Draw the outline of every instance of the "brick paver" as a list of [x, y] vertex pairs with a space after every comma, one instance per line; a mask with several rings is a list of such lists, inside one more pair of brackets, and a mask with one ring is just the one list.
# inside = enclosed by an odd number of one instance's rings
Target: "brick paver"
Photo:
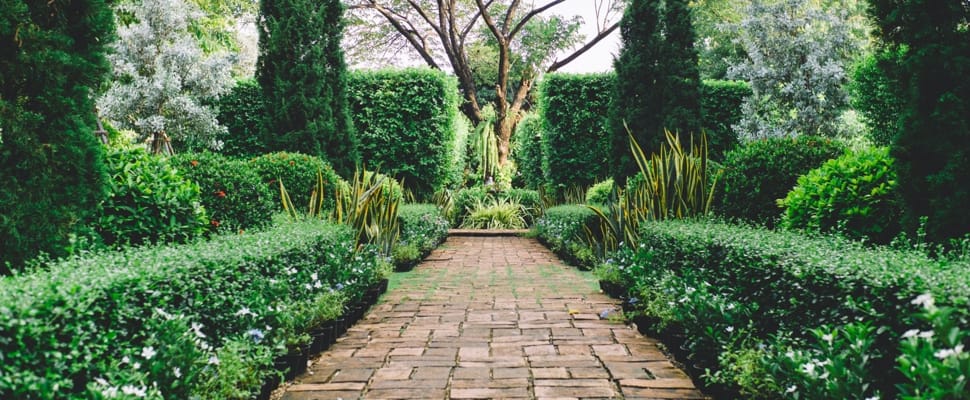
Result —
[[565, 265], [534, 239], [509, 236], [453, 236], [413, 271], [399, 275], [400, 280], [368, 314], [335, 345], [313, 362], [308, 372], [286, 385], [282, 400], [357, 398], [380, 399], [585, 398], [704, 399], [688, 377], [659, 352], [656, 341], [642, 336], [620, 322], [599, 319], [600, 311], [616, 308], [616, 301], [598, 292], [594, 277]]

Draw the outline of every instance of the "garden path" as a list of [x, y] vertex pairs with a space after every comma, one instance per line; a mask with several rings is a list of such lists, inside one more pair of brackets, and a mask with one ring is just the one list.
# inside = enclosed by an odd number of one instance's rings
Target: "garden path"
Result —
[[620, 322], [598, 318], [601, 311], [616, 308], [616, 301], [599, 292], [593, 276], [565, 265], [535, 239], [510, 236], [482, 237], [452, 236], [411, 272], [396, 274], [386, 295], [345, 336], [313, 362], [308, 372], [286, 385], [282, 400], [374, 398], [466, 399], [479, 398], [636, 398], [691, 399], [704, 398], [684, 373], [678, 369], [657, 349], [657, 343]]

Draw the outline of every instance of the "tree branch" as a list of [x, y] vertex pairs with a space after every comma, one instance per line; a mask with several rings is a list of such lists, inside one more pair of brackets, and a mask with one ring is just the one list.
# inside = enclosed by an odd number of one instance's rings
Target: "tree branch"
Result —
[[565, 58], [561, 61], [555, 61], [547, 68], [545, 72], [548, 73], [554, 72], [571, 62], [589, 50], [606, 37], [608, 36], [619, 27], [619, 23], [615, 23], [607, 29], [601, 32], [588, 43]]
[[549, 3], [544, 6], [532, 10], [523, 17], [509, 33], [509, 37], [515, 36], [531, 19], [545, 11], [550, 8], [562, 3], [566, 0], [556, 0]]

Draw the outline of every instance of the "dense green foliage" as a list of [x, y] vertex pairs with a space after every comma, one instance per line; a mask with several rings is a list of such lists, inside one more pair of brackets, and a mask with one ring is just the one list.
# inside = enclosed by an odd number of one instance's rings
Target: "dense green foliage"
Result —
[[519, 183], [526, 188], [537, 190], [544, 185], [544, 179], [542, 167], [542, 120], [540, 115], [536, 113], [529, 113], [522, 118], [517, 125], [512, 141], [513, 150], [511, 154], [517, 168], [517, 179], [513, 179], [513, 184]]
[[615, 189], [615, 185], [613, 179], [609, 178], [590, 187], [586, 194], [585, 198], [586, 204], [602, 206], [609, 204], [611, 195]]
[[[896, 73], [894, 66], [899, 58], [897, 54], [887, 51], [878, 51], [859, 60], [854, 67], [852, 78], [848, 85], [851, 106], [860, 112], [864, 121], [870, 129], [868, 136], [873, 143], [879, 146], [889, 146], [899, 131], [900, 114], [905, 104], [904, 92], [898, 78], [891, 77], [890, 73]], [[881, 63], [888, 66], [886, 68], [880, 67]]]
[[[436, 247], [446, 239], [450, 225], [440, 209], [434, 204], [403, 204], [398, 210], [398, 218], [400, 222], [400, 236], [396, 247], [409, 247], [410, 251], [395, 250], [394, 255], [395, 265], [399, 266], [415, 263], [425, 257]], [[408, 254], [413, 257], [399, 257], [400, 254]]]
[[249, 165], [260, 177], [266, 186], [274, 193], [274, 198], [281, 210], [282, 206], [280, 195], [280, 180], [282, 182], [293, 203], [299, 210], [308, 211], [311, 196], [316, 186], [318, 173], [322, 174], [324, 181], [324, 209], [333, 209], [335, 202], [335, 194], [337, 186], [342, 184], [342, 180], [334, 171], [328, 163], [318, 157], [297, 153], [278, 152], [263, 155], [250, 160]]
[[297, 152], [324, 157], [341, 176], [350, 176], [359, 160], [356, 138], [350, 116], [345, 82], [346, 69], [340, 45], [344, 23], [342, 2], [335, 0], [314, 1], [308, 0], [267, 0], [260, 3], [260, 16], [257, 20], [260, 48], [256, 75], [263, 92], [264, 112], [261, 124], [261, 131], [269, 150]]
[[105, 245], [112, 246], [138, 245], [150, 243], [181, 242], [197, 237], [206, 231], [210, 225], [215, 225], [202, 205], [199, 186], [185, 176], [164, 157], [148, 154], [143, 148], [127, 149], [108, 148], [105, 157], [111, 178], [109, 195], [104, 201], [94, 228]]
[[823, 162], [840, 156], [844, 150], [843, 146], [837, 142], [827, 139], [814, 137], [801, 137], [799, 138], [776, 138], [751, 141], [725, 155], [722, 165], [724, 172], [720, 180], [720, 195], [716, 195], [715, 213], [726, 217], [773, 225], [780, 213], [776, 200], [783, 198], [796, 183], [798, 177], [820, 166]]
[[869, 148], [858, 151], [852, 151], [819, 167], [798, 178], [797, 184], [781, 203], [783, 210], [780, 225], [789, 228], [826, 232], [837, 231], [857, 239], [866, 239], [882, 244], [888, 244], [900, 231], [899, 223], [901, 211], [896, 198], [896, 175], [888, 148]]
[[454, 158], [456, 141], [456, 127], [460, 102], [456, 80], [442, 72], [429, 69], [409, 69], [360, 72], [351, 73], [348, 80], [348, 94], [351, 113], [359, 141], [359, 149], [363, 163], [368, 169], [376, 169], [401, 181], [419, 199], [429, 199], [434, 192], [460, 183], [464, 166]]
[[539, 106], [542, 123], [542, 139], [543, 169], [546, 185], [550, 192], [560, 195], [566, 190], [576, 187], [586, 187], [607, 177], [609, 173], [611, 145], [611, 138], [607, 122], [603, 117], [608, 113], [613, 76], [608, 74], [582, 75], [550, 74], [545, 76], [539, 88]]
[[[713, 376], [741, 390], [744, 398], [776, 398], [801, 379], [810, 384], [811, 373], [798, 360], [817, 340], [824, 350], [813, 357], [820, 374], [827, 370], [847, 375], [847, 379], [834, 379], [813, 390], [835, 397], [858, 380], [857, 393], [881, 393], [892, 399], [896, 384], [905, 381], [895, 368], [900, 338], [907, 329], [927, 330], [926, 325], [912, 316], [927, 302], [950, 307], [957, 312], [949, 316], [955, 330], [943, 336], [970, 330], [966, 309], [970, 301], [970, 275], [965, 261], [937, 261], [917, 252], [869, 248], [837, 237], [810, 238], [796, 233], [776, 232], [709, 221], [670, 221], [643, 225], [639, 250], [622, 252], [607, 266], [639, 301], [633, 306], [648, 318], [640, 321], [646, 330], [659, 331], [679, 330], [686, 334], [685, 348], [694, 364], [712, 369]], [[857, 344], [846, 354], [828, 347], [845, 345], [845, 339]], [[847, 332], [860, 328], [859, 324], [873, 328], [849, 338]], [[818, 327], [825, 335], [812, 333]], [[747, 351], [754, 357], [740, 357]], [[799, 384], [794, 390], [808, 390]]]
[[537, 191], [525, 189], [511, 189], [504, 191], [492, 191], [484, 187], [479, 186], [470, 188], [465, 188], [456, 192], [452, 201], [452, 209], [448, 218], [453, 222], [453, 226], [462, 226], [465, 219], [478, 205], [487, 205], [499, 202], [513, 202], [523, 207], [525, 213], [524, 217], [526, 225], [531, 225], [542, 208], [542, 201]]
[[91, 92], [100, 86], [110, 69], [105, 58], [106, 47], [112, 39], [115, 29], [111, 8], [103, 0], [84, 0], [69, 2], [52, 2], [36, 0], [13, 0], [4, 2], [0, 10], [0, 122], [0, 238], [0, 275], [19, 268], [23, 262], [43, 252], [55, 255], [65, 255], [70, 235], [78, 228], [76, 224], [92, 215], [105, 194], [106, 173], [101, 158], [101, 150], [93, 133], [96, 124]]
[[227, 158], [218, 154], [207, 153], [183, 153], [172, 158], [170, 162], [183, 176], [199, 185], [202, 203], [210, 219], [210, 225], [213, 230], [232, 232], [264, 227], [271, 222], [273, 214], [279, 209], [278, 192], [270, 189], [246, 161]]
[[750, 86], [744, 81], [727, 81], [705, 80], [700, 87], [701, 94], [700, 98], [703, 130], [707, 137], [709, 157], [715, 160], [721, 160], [726, 152], [734, 149], [738, 144], [738, 138], [733, 128], [742, 118], [741, 107], [746, 97], [750, 96], [752, 92]]
[[659, 110], [662, 114], [662, 127], [684, 138], [699, 134], [701, 127], [700, 81], [698, 65], [698, 53], [694, 47], [695, 37], [688, 0], [665, 0], [663, 8], [663, 27], [664, 44], [660, 63], [662, 84], [661, 85], [662, 106]]
[[238, 80], [235, 86], [218, 100], [217, 105], [219, 113], [217, 117], [218, 121], [227, 128], [227, 134], [218, 138], [224, 145], [220, 151], [224, 155], [243, 157], [253, 157], [265, 152], [265, 144], [260, 133], [260, 119], [264, 111], [262, 99], [262, 92], [257, 81], [253, 79]]
[[588, 244], [583, 241], [587, 229], [595, 229], [598, 219], [597, 215], [588, 207], [581, 205], [562, 205], [549, 208], [535, 224], [535, 229], [538, 239], [564, 260], [573, 265], [586, 269], [590, 269], [599, 261]]
[[[4, 355], [0, 393], [1, 398], [46, 399], [78, 399], [103, 398], [110, 390], [128, 386], [153, 393], [153, 398], [247, 399], [272, 372], [271, 359], [278, 348], [310, 327], [303, 325], [313, 317], [307, 305], [341, 287], [351, 301], [381, 277], [380, 262], [373, 251], [354, 252], [353, 236], [348, 228], [315, 222], [284, 225], [258, 234], [228, 235], [187, 245], [149, 247], [61, 261], [46, 271], [0, 280], [0, 338], [0, 354]], [[226, 398], [214, 389], [229, 385], [244, 394]], [[242, 357], [242, 366], [221, 365]], [[243, 346], [234, 351], [227, 346]]]
[[970, 82], [967, 78], [970, 74], [970, 8], [965, 1], [953, 0], [939, 2], [930, 7], [922, 1], [902, 1], [870, 0], [870, 8], [879, 36], [890, 52], [899, 54], [904, 49], [896, 64], [886, 63], [881, 66], [888, 69], [887, 76], [899, 77], [901, 90], [905, 95], [905, 106], [901, 109], [899, 128], [891, 152], [896, 161], [900, 192], [904, 207], [904, 229], [911, 232], [916, 230], [922, 217], [926, 217], [926, 231], [928, 239], [938, 242], [970, 233], [970, 214], [965, 210], [970, 201]]

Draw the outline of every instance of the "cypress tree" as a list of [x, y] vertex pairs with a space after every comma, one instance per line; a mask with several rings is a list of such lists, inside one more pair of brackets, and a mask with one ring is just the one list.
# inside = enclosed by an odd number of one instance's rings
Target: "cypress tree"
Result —
[[630, 151], [628, 131], [624, 123], [647, 154], [657, 151], [666, 140], [664, 130], [683, 135], [699, 133], [701, 123], [700, 108], [700, 83], [697, 52], [693, 46], [695, 38], [688, 3], [683, 0], [632, 0], [628, 6], [621, 21], [621, 34], [623, 46], [614, 66], [617, 75], [614, 98], [610, 111], [610, 127], [613, 134], [613, 164], [612, 174], [619, 183], [638, 171]]
[[346, 93], [346, 67], [340, 45], [344, 23], [342, 18], [343, 6], [339, 0], [263, 0], [260, 7], [260, 53], [257, 63], [257, 78], [263, 90], [264, 114], [261, 124], [262, 134], [269, 150], [300, 152], [325, 157], [340, 175], [350, 176], [358, 160], [358, 150], [349, 114]]
[[614, 69], [616, 74], [614, 98], [610, 108], [609, 116], [610, 128], [613, 133], [613, 159], [612, 174], [619, 185], [625, 182], [626, 177], [633, 175], [637, 170], [636, 164], [631, 155], [627, 127], [646, 152], [652, 152], [659, 144], [662, 137], [662, 117], [660, 113], [662, 99], [660, 87], [662, 78], [663, 39], [661, 33], [661, 19], [660, 0], [633, 0], [628, 4], [620, 23], [622, 47], [614, 63]]
[[49, 1], [45, 0], [4, 0], [0, 9], [0, 99], [0, 274], [16, 269], [26, 260], [42, 252], [56, 256], [66, 253], [70, 235], [78, 230], [78, 223], [93, 213], [105, 195], [107, 177], [99, 142], [93, 132], [96, 125], [93, 92], [104, 80], [109, 70], [104, 50], [114, 33], [113, 13], [104, 0]]
[[970, 233], [970, 213], [965, 209], [970, 202], [970, 82], [967, 78], [970, 74], [970, 4], [962, 0], [947, 0], [932, 2], [932, 7], [922, 0], [871, 0], [871, 10], [883, 45], [901, 55], [898, 63], [881, 63], [888, 76], [900, 77], [904, 101], [896, 135], [891, 149], [899, 180], [898, 188], [904, 205], [904, 227], [911, 232], [916, 231], [925, 216], [927, 239], [938, 242]]

